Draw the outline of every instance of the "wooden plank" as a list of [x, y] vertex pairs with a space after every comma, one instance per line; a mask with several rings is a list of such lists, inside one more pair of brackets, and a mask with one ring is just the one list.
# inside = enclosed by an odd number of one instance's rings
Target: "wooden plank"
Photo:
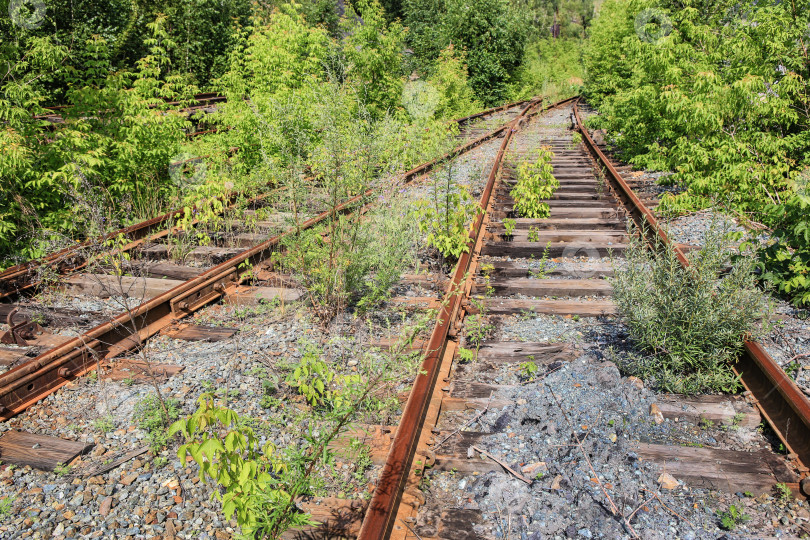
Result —
[[533, 361], [541, 365], [561, 361], [569, 361], [575, 359], [577, 354], [568, 344], [560, 343], [520, 342], [484, 342], [478, 350], [478, 361], [493, 363], [521, 363], [527, 361]]
[[0, 347], [0, 365], [5, 366], [11, 366], [27, 358], [26, 353], [28, 349], [24, 348], [20, 348]]
[[126, 453], [106, 465], [71, 472], [74, 474], [89, 477], [100, 475], [116, 468], [126, 462], [149, 451], [149, 446], [144, 446]]
[[527, 258], [533, 257], [538, 260], [542, 258], [547, 249], [548, 256], [553, 258], [564, 257], [583, 257], [602, 258], [610, 256], [623, 257], [628, 244], [615, 243], [561, 242], [544, 243], [536, 242], [514, 241], [510, 242], [502, 241], [485, 241], [482, 247], [482, 255], [498, 257]]
[[[198, 246], [184, 255], [182, 260], [193, 260], [210, 264], [223, 262], [244, 251], [244, 248], [228, 247], [206, 246]], [[168, 259], [175, 253], [181, 253], [176, 246], [170, 246], [166, 244], [152, 244], [142, 249], [141, 254], [146, 258], [152, 260]]]
[[166, 278], [186, 281], [194, 278], [203, 273], [206, 269], [186, 266], [165, 262], [153, 263], [143, 265], [139, 267], [145, 277], [149, 277]]
[[277, 299], [284, 303], [297, 301], [301, 299], [303, 295], [302, 291], [298, 289], [279, 287], [261, 287], [239, 286], [234, 290], [227, 293], [223, 300], [227, 305], [246, 306], [253, 306], [265, 303], [271, 302]]
[[[575, 300], [527, 300], [492, 298], [483, 300], [489, 315], [520, 314], [542, 314], [575, 315], [589, 317], [594, 317], [604, 315], [615, 315], [619, 312], [613, 301], [603, 300], [579, 301]], [[477, 311], [473, 306], [468, 306], [468, 312], [473, 314]]]
[[499, 391], [508, 390], [516, 387], [512, 385], [494, 385], [471, 380], [455, 379], [450, 383], [448, 392], [450, 397], [460, 399], [487, 399], [491, 396], [497, 395]]
[[711, 395], [685, 396], [671, 394], [659, 395], [656, 402], [665, 418], [689, 421], [697, 424], [702, 420], [749, 428], [756, 428], [761, 422], [761, 416], [756, 408], [739, 396]]
[[30, 466], [34, 468], [51, 471], [55, 469], [59, 464], [67, 464], [77, 456], [85, 453], [95, 445], [75, 441], [71, 441], [54, 437], [13, 430], [9, 430], [0, 437], [0, 460], [6, 463], [10, 463], [21, 466]]
[[[582, 276], [585, 274], [590, 277], [596, 278], [603, 277], [609, 277], [614, 275], [613, 266], [609, 264], [595, 263], [588, 264], [586, 268], [577, 264], [571, 264], [561, 263], [556, 267], [546, 271], [545, 275], [549, 277], [561, 277]], [[531, 277], [529, 272], [538, 270], [529, 268], [525, 263], [519, 263], [515, 261], [493, 261], [492, 264], [494, 268], [489, 274], [494, 277], [501, 277], [510, 278]], [[487, 264], [486, 259], [480, 264]]]
[[[550, 218], [554, 219], [559, 218], [587, 218], [618, 219], [622, 213], [618, 208], [583, 208], [579, 209], [575, 208], [551, 208], [550, 214]], [[511, 213], [513, 209], [512, 205], [493, 205], [493, 217], [501, 219], [506, 214]]]
[[199, 262], [202, 262], [212, 264], [218, 264], [232, 258], [242, 252], [245, 248], [237, 247], [199, 246], [190, 252], [186, 257]]
[[72, 337], [43, 332], [35, 337], [33, 340], [28, 340], [29, 345], [37, 347], [50, 348], [56, 347], [72, 340]]
[[269, 234], [255, 233], [240, 233], [238, 234], [224, 235], [220, 241], [223, 247], [236, 248], [250, 248], [266, 241], [270, 236]]
[[24, 316], [41, 324], [51, 326], [77, 326], [86, 325], [90, 314], [97, 317], [96, 313], [91, 314], [77, 310], [65, 308], [57, 308], [37, 306], [30, 306], [23, 304], [0, 304], [0, 322], [5, 323], [10, 312], [14, 309], [19, 309], [18, 313], [15, 317], [15, 321]]
[[441, 301], [434, 297], [394, 297], [385, 301], [389, 304], [412, 307], [414, 308], [437, 309], [441, 306]]
[[[542, 244], [544, 247], [547, 242], [556, 243], [587, 243], [606, 244], [610, 243], [621, 244], [628, 242], [628, 237], [624, 231], [584, 231], [543, 231], [535, 232], [536, 238], [533, 242]], [[529, 231], [524, 229], [513, 231], [511, 242], [528, 242]], [[493, 227], [491, 231], [495, 235], [497, 240], [501, 240], [506, 230], [502, 227]]]
[[622, 219], [614, 218], [592, 217], [586, 217], [578, 218], [576, 216], [568, 218], [549, 218], [543, 219], [515, 218], [515, 230], [521, 230], [528, 229], [531, 227], [543, 230], [580, 230], [603, 229], [619, 231], [623, 233], [626, 232], [626, 222]]
[[357, 499], [315, 498], [306, 498], [298, 501], [297, 506], [310, 515], [319, 525], [303, 527], [289, 530], [281, 535], [281, 540], [320, 540], [330, 538], [336, 539], [354, 537], [358, 535], [363, 518], [366, 512], [368, 501]]
[[482, 410], [486, 408], [495, 409], [505, 408], [514, 404], [513, 400], [485, 397], [487, 398], [444, 397], [441, 402], [441, 412], [449, 411]]
[[212, 342], [221, 341], [229, 338], [235, 334], [238, 330], [237, 328], [231, 328], [200, 325], [189, 324], [182, 325], [178, 328], [170, 329], [164, 333], [172, 338], [189, 341], [203, 341]]
[[62, 286], [65, 291], [70, 294], [90, 296], [95, 296], [101, 298], [107, 298], [111, 296], [122, 296], [146, 300], [166, 292], [180, 285], [185, 282], [179, 280], [124, 276], [115, 276], [103, 274], [83, 274], [67, 278]]
[[124, 359], [114, 365], [112, 370], [105, 374], [104, 378], [115, 381], [119, 381], [130, 380], [134, 382], [141, 383], [152, 382], [153, 377], [161, 381], [182, 371], [185, 367], [178, 365], [144, 361], [135, 359]]
[[474, 288], [476, 292], [486, 291], [489, 287], [494, 289], [495, 294], [502, 296], [518, 294], [529, 296], [612, 296], [614, 290], [608, 281], [601, 279], [567, 279], [503, 278], [490, 279], [490, 284], [475, 283]]
[[764, 493], [771, 493], [776, 483], [796, 483], [799, 479], [786, 465], [783, 459], [767, 451], [747, 452], [728, 450], [636, 443], [637, 452], [641, 458], [657, 463], [663, 472], [667, 472], [691, 487], [699, 487], [718, 490], [732, 493], [749, 491], [757, 495]]
[[[374, 348], [379, 348], [382, 350], [387, 350], [394, 346], [400, 344], [400, 340], [397, 338], [380, 338], [368, 343], [368, 346]], [[411, 344], [406, 347], [406, 350], [414, 351], [415, 350], [422, 350], [427, 345], [427, 341], [423, 340], [414, 340]]]

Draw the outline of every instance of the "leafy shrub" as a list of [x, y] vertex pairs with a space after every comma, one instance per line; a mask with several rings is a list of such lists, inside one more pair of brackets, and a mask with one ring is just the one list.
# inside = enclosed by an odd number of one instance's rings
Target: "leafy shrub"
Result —
[[797, 306], [810, 306], [810, 216], [810, 198], [804, 184], [795, 194], [782, 204], [769, 206], [767, 210], [773, 220], [778, 224], [772, 235], [774, 242], [760, 251], [760, 260], [764, 268], [763, 279], [770, 283], [779, 292], [791, 298]]
[[470, 194], [466, 186], [454, 184], [451, 166], [433, 175], [435, 181], [431, 191], [431, 198], [418, 200], [412, 214], [418, 223], [419, 229], [422, 233], [427, 233], [426, 241], [428, 245], [437, 249], [444, 258], [456, 259], [470, 250], [469, 239], [469, 225], [482, 211], [479, 205]]
[[750, 519], [748, 515], [744, 513], [744, 507], [731, 504], [727, 512], [722, 511], [717, 514], [721, 521], [720, 526], [723, 530], [731, 531]]
[[199, 407], [192, 415], [174, 423], [169, 430], [170, 435], [181, 433], [186, 442], [178, 448], [178, 459], [185, 465], [187, 456], [191, 456], [199, 467], [199, 477], [205, 482], [212, 481], [222, 488], [213, 490], [213, 496], [221, 501], [225, 518], [230, 519], [235, 515], [244, 535], [250, 538], [275, 537], [289, 527], [312, 524], [310, 516], [295, 511], [293, 497], [285, 488], [285, 461], [275, 455], [275, 446], [270, 442], [262, 445], [254, 431], [243, 422], [235, 411], [216, 404], [213, 394], [202, 394], [198, 401]]
[[311, 406], [321, 406], [332, 397], [330, 387], [336, 375], [324, 360], [320, 358], [319, 350], [309, 347], [287, 378], [286, 382], [305, 398]]
[[[810, 163], [810, 139], [807, 134], [810, 105], [806, 43], [810, 12], [791, 3], [726, 0], [711, 2], [659, 0], [605, 1], [593, 26], [585, 58], [587, 76], [586, 91], [590, 102], [599, 108], [600, 115], [592, 118], [592, 125], [607, 129], [626, 160], [648, 169], [675, 171], [669, 181], [684, 189], [680, 194], [664, 196], [658, 210], [673, 214], [686, 213], [720, 203], [777, 230], [778, 242], [761, 256], [768, 277], [782, 294], [806, 304], [806, 248], [801, 201], [794, 180]], [[642, 39], [635, 26], [639, 14], [651, 7], [672, 24], [655, 39]]]
[[663, 248], [657, 256], [646, 249], [641, 240], [633, 236], [626, 252], [627, 265], [610, 280], [614, 288], [614, 298], [634, 344], [647, 356], [643, 358], [626, 362], [623, 368], [631, 374], [654, 380], [656, 385], [666, 392], [693, 393], [708, 391], [735, 391], [740, 385], [730, 368], [742, 347], [742, 337], [762, 335], [764, 328], [758, 324], [758, 319], [768, 314], [769, 306], [765, 295], [757, 288], [754, 273], [755, 260], [751, 257], [738, 257], [731, 271], [722, 278], [718, 277], [732, 256], [728, 239], [718, 229], [714, 228], [705, 235], [703, 248], [689, 255], [690, 265], [688, 269], [682, 268], [672, 248]]
[[537, 159], [533, 162], [525, 161], [518, 166], [518, 181], [510, 193], [515, 202], [515, 211], [522, 217], [535, 219], [548, 217], [550, 213], [549, 206], [542, 199], [550, 199], [554, 192], [559, 186], [559, 182], [552, 174], [553, 169], [551, 163], [553, 155], [549, 147], [541, 147], [537, 153]]

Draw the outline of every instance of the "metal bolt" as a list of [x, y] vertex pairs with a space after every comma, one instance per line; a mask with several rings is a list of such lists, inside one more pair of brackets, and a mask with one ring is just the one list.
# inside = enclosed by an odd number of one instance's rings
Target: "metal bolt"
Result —
[[810, 496], [810, 477], [806, 477], [800, 481], [800, 489], [803, 494], [807, 496]]
[[62, 378], [67, 378], [71, 376], [72, 372], [69, 368], [65, 367], [61, 367], [58, 371], [58, 376]]

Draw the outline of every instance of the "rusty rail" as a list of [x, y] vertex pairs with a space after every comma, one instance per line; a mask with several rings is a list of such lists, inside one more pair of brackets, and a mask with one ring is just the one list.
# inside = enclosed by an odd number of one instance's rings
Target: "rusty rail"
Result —
[[[393, 527], [399, 505], [413, 461], [431, 397], [435, 388], [441, 359], [447, 346], [449, 332], [456, 319], [464, 300], [458, 289], [465, 279], [475, 254], [471, 251], [462, 254], [455, 268], [426, 349], [426, 353], [404, 409], [388, 455], [372, 497], [358, 537], [359, 540], [383, 539], [388, 537]], [[513, 120], [497, 154], [479, 203], [483, 211], [487, 210], [502, 159], [514, 133], [521, 122], [530, 116], [529, 111], [540, 103], [539, 98], [529, 102], [517, 117]], [[475, 246], [482, 232], [483, 212], [474, 220], [469, 237], [468, 245]], [[544, 111], [569, 102], [577, 98], [570, 98], [548, 106]]]
[[[137, 346], [175, 321], [228, 294], [229, 289], [239, 284], [250, 267], [268, 258], [285, 238], [295, 233], [296, 228], [292, 228], [224, 262], [162, 294], [151, 299], [103, 324], [8, 371], [0, 377], [0, 420], [5, 420], [19, 413], [72, 380], [96, 368], [100, 360], [113, 357]], [[400, 179], [406, 183], [424, 174], [445, 161], [472, 149], [510, 129], [510, 123], [457, 147], [443, 156], [416, 167], [400, 175]], [[364, 200], [377, 193], [378, 188], [371, 189], [303, 223], [298, 230], [311, 228], [336, 213], [350, 213]]]
[[[785, 446], [794, 465], [803, 478], [807, 477], [810, 464], [810, 402], [795, 384], [759, 343], [745, 340], [741, 356], [732, 368], [746, 389], [755, 398], [755, 404]], [[659, 242], [672, 247], [684, 269], [690, 265], [680, 248], [672, 244], [652, 213], [634, 193], [613, 165], [595, 143], [582, 123], [576, 103], [573, 109], [577, 127], [588, 149], [598, 164], [605, 168], [609, 180], [616, 194], [640, 230], [647, 230], [647, 239], [653, 245]], [[810, 495], [808, 482], [803, 481], [801, 485], [805, 495]]]

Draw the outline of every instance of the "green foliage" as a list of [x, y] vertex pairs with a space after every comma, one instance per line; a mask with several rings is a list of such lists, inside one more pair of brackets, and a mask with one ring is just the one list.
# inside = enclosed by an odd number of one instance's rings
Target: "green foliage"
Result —
[[286, 382], [305, 398], [312, 407], [324, 407], [331, 410], [341, 410], [351, 405], [363, 378], [358, 374], [341, 375], [335, 372], [321, 357], [321, 353], [315, 346], [308, 346], [300, 361], [293, 368], [291, 372], [287, 377]]
[[336, 375], [329, 367], [327, 363], [321, 359], [319, 351], [313, 347], [309, 347], [299, 362], [288, 376], [286, 382], [305, 398], [313, 406], [322, 406], [332, 399], [332, 392], [330, 387]]
[[718, 277], [733, 254], [723, 233], [715, 228], [706, 234], [702, 248], [689, 256], [690, 267], [683, 270], [672, 248], [663, 248], [657, 257], [647, 250], [638, 238], [633, 237], [626, 253], [627, 267], [610, 281], [614, 288], [614, 298], [636, 346], [649, 356], [628, 362], [623, 368], [631, 374], [654, 380], [656, 385], [667, 392], [691, 394], [706, 391], [735, 391], [740, 384], [730, 368], [741, 349], [743, 335], [756, 338], [766, 330], [758, 323], [761, 316], [767, 321], [769, 306], [765, 296], [757, 287], [753, 272], [755, 261], [750, 257], [737, 258], [732, 271], [722, 278]]
[[542, 147], [538, 149], [536, 162], [524, 161], [518, 166], [518, 180], [510, 194], [515, 202], [514, 206], [516, 213], [523, 217], [536, 219], [549, 217], [550, 213], [549, 206], [542, 199], [550, 199], [555, 191], [559, 186], [559, 182], [552, 174], [553, 169], [551, 163], [553, 155], [549, 147]]
[[532, 361], [528, 361], [520, 364], [519, 367], [520, 373], [520, 377], [525, 380], [532, 380], [539, 371], [539, 368], [536, 363]]
[[[190, 124], [181, 115], [164, 111], [163, 97], [187, 96], [193, 90], [168, 71], [168, 52], [175, 44], [167, 33], [165, 18], [159, 18], [150, 25], [149, 53], [138, 61], [134, 71], [110, 72], [110, 44], [98, 37], [89, 37], [79, 58], [73, 58], [65, 71], [69, 86], [65, 97], [71, 106], [60, 111], [66, 122], [53, 125], [48, 144], [41, 144], [43, 122], [30, 116], [46, 112], [39, 105], [47, 99], [47, 92], [37, 81], [48, 77], [69, 52], [49, 38], [27, 40], [31, 48], [18, 50], [0, 49], [0, 62], [9, 68], [9, 77], [0, 81], [0, 88], [7, 99], [0, 101], [0, 117], [9, 122], [0, 136], [0, 174], [4, 179], [0, 186], [0, 199], [7, 202], [0, 209], [0, 257], [14, 251], [28, 257], [39, 255], [49, 247], [40, 243], [60, 235], [99, 234], [138, 218], [140, 212], [154, 214], [153, 202], [167, 197], [173, 188], [167, 170], [170, 159], [186, 140], [184, 129]], [[17, 235], [29, 233], [20, 251]], [[21, 61], [13, 59], [18, 54], [27, 59]]]
[[107, 433], [111, 431], [115, 428], [114, 420], [111, 415], [106, 415], [93, 421], [93, 428], [102, 433]]
[[221, 501], [225, 518], [230, 519], [235, 515], [243, 534], [251, 538], [273, 536], [292, 526], [307, 525], [313, 523], [308, 515], [291, 510], [295, 502], [290, 494], [284, 487], [284, 473], [287, 468], [283, 460], [275, 454], [275, 448], [271, 442], [262, 445], [254, 431], [243, 423], [235, 411], [215, 403], [214, 395], [204, 394], [198, 399], [199, 407], [191, 416], [177, 421], [170, 427], [169, 434], [181, 433], [186, 441], [178, 448], [178, 459], [185, 464], [187, 456], [191, 456], [199, 467], [200, 479], [205, 482], [211, 481], [221, 488], [213, 490], [212, 496]]
[[580, 93], [585, 75], [582, 58], [585, 45], [584, 40], [577, 39], [542, 39], [527, 45], [523, 62], [510, 86], [510, 93], [513, 98], [527, 99], [539, 95], [552, 102], [576, 95]]
[[470, 250], [469, 227], [472, 222], [483, 210], [470, 194], [466, 186], [456, 184], [453, 180], [452, 165], [444, 170], [433, 174], [434, 182], [431, 191], [430, 199], [424, 199], [417, 201], [415, 209], [412, 214], [422, 233], [427, 233], [426, 241], [428, 245], [437, 249], [444, 258], [456, 259]]
[[474, 95], [468, 80], [468, 72], [463, 51], [458, 51], [450, 44], [440, 52], [435, 64], [435, 69], [427, 81], [437, 90], [439, 98], [434, 116], [439, 119], [448, 119], [460, 118], [471, 114], [483, 108]]
[[761, 249], [759, 255], [764, 271], [762, 278], [772, 284], [777, 291], [791, 298], [797, 306], [810, 306], [810, 197], [806, 191], [810, 175], [806, 171], [801, 178], [802, 183], [791, 197], [779, 205], [770, 205], [766, 210], [773, 221], [778, 224], [772, 236], [773, 242]]
[[778, 499], [783, 502], [786, 502], [791, 499], [793, 495], [791, 490], [789, 486], [785, 483], [776, 483], [775, 487]]
[[394, 110], [401, 102], [403, 80], [402, 59], [405, 31], [399, 22], [386, 23], [383, 10], [377, 0], [358, 0], [352, 4], [362, 14], [362, 19], [351, 17], [347, 18], [346, 32], [348, 35], [344, 42], [343, 52], [347, 63], [345, 72], [348, 83], [355, 87], [362, 102], [367, 104], [370, 112], [374, 117], [379, 118]]
[[149, 394], [134, 405], [133, 419], [142, 430], [146, 431], [146, 439], [153, 454], [160, 452], [166, 445], [168, 441], [167, 427], [179, 417], [179, 402], [175, 399], [168, 399], [163, 401], [155, 394]]
[[443, 50], [451, 44], [457, 49], [465, 51], [469, 70], [469, 82], [477, 97], [488, 105], [503, 102], [508, 96], [508, 84], [522, 62], [528, 27], [516, 8], [504, 0], [406, 0], [403, 4], [405, 26], [409, 28], [408, 43], [421, 63], [429, 67]]
[[[805, 245], [801, 238], [805, 221], [795, 179], [810, 162], [808, 70], [806, 43], [810, 12], [794, 3], [726, 0], [718, 2], [655, 0], [606, 0], [594, 25], [586, 57], [588, 98], [601, 112], [592, 125], [607, 129], [628, 160], [641, 167], [676, 171], [669, 180], [687, 191], [663, 197], [660, 209], [675, 215], [720, 203], [777, 229], [778, 244], [762, 256], [767, 275], [779, 291], [800, 303], [807, 303]], [[659, 10], [659, 19], [672, 23], [659, 25], [659, 29], [671, 26], [671, 33], [658, 32], [653, 40], [643, 27], [636, 30], [636, 19], [647, 9]], [[797, 249], [795, 261], [789, 248]]]
[[550, 250], [551, 242], [548, 242], [545, 247], [542, 256], [538, 262], [537, 269], [530, 269], [529, 272], [530, 277], [537, 279], [544, 279], [547, 275], [549, 271]]
[[16, 496], [4, 496], [0, 501], [0, 519], [4, 519], [10, 515], [12, 506], [16, 499]]
[[502, 220], [502, 222], [505, 231], [504, 236], [508, 238], [511, 238], [516, 225], [515, 219], [510, 218], [506, 218]]
[[725, 530], [731, 531], [751, 518], [743, 512], [743, 507], [732, 504], [727, 512], [721, 511], [717, 514], [721, 521], [720, 527]]

